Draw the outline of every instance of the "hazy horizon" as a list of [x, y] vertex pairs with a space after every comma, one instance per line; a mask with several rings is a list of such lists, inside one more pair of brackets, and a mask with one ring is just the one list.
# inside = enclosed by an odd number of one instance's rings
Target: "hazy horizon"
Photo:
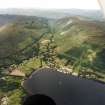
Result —
[[4, 0], [0, 0], [0, 9], [12, 9], [10, 8], [17, 9], [36, 9], [43, 10], [41, 9], [46, 10], [51, 10], [56, 9], [54, 10], [58, 9], [58, 10], [62, 9], [60, 10], [65, 9], [78, 9], [93, 10], [99, 10], [100, 8], [100, 7], [97, 0], [61, 0], [63, 1], [59, 0], [36, 0], [38, 1], [34, 0], [10, 0], [12, 1]]

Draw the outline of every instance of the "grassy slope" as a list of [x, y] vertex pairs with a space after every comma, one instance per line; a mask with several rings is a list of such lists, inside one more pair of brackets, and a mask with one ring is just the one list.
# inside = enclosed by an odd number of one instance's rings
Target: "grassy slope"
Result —
[[[19, 63], [19, 68], [23, 70], [26, 74], [30, 74], [32, 72], [32, 68], [37, 68], [40, 66], [38, 62], [40, 61], [35, 59], [32, 58], [35, 52], [36, 52], [35, 46], [38, 40], [42, 37], [43, 33], [44, 33], [48, 30], [47, 19], [34, 17], [18, 16], [13, 16], [15, 21], [10, 21], [7, 17], [6, 20], [4, 18], [4, 23], [0, 24], [2, 25], [0, 28], [1, 28], [0, 33], [0, 78], [3, 77], [6, 79], [4, 80], [0, 80], [0, 97], [4, 96], [6, 94], [9, 98], [8, 105], [21, 105], [21, 99], [25, 94], [25, 93], [21, 86], [22, 78], [16, 77], [5, 76], [2, 74], [1, 74], [5, 67], [10, 67], [8, 66], [14, 64], [18, 65]], [[33, 59], [27, 60], [30, 58], [31, 58]], [[5, 21], [7, 20], [7, 22], [5, 22]]]
[[[65, 62], [59, 62], [63, 65], [67, 66], [76, 64], [77, 69], [80, 67], [85, 67], [85, 68], [94, 70], [96, 72], [101, 73], [101, 75], [105, 75], [105, 53], [104, 46], [105, 42], [104, 38], [105, 36], [105, 32], [104, 27], [105, 27], [104, 23], [100, 22], [90, 22], [86, 20], [80, 20], [77, 18], [66, 18], [58, 20], [57, 20], [56, 24], [52, 24], [55, 25], [51, 27], [55, 28], [55, 30], [54, 34], [55, 38], [55, 43], [57, 44], [58, 48], [58, 52], [59, 58], [63, 61]], [[16, 21], [10, 24], [6, 25], [6, 26], [0, 33], [0, 65], [1, 67], [5, 67], [7, 65], [15, 64], [23, 71], [28, 75], [34, 70], [38, 68], [40, 65], [40, 61], [34, 57], [33, 58], [33, 53], [36, 51], [35, 46], [37, 42], [40, 38], [42, 39], [40, 40], [45, 40], [49, 38], [49, 34], [43, 37], [39, 37], [45, 32], [48, 30], [48, 24], [46, 19], [33, 17], [22, 17], [20, 16]], [[21, 99], [25, 94], [21, 87], [21, 83], [22, 79], [21, 78], [17, 78], [5, 76], [6, 80], [1, 83], [3, 84], [0, 84], [0, 94], [2, 97], [2, 94], [7, 94], [9, 98], [9, 105], [21, 105]], [[69, 22], [72, 20], [72, 23]], [[45, 65], [44, 61], [43, 64]], [[12, 92], [10, 91], [13, 90]], [[15, 101], [14, 99], [15, 96]]]
[[[85, 63], [81, 64], [86, 67], [87, 66], [92, 69], [97, 71], [104, 72], [105, 74], [105, 64], [104, 60], [105, 56], [104, 52], [105, 44], [105, 38], [104, 40], [105, 35], [104, 22], [92, 21], [80, 20], [77, 18], [64, 18], [66, 19], [62, 19], [57, 22], [56, 27], [57, 33], [54, 35], [56, 35], [55, 40], [58, 45], [59, 45], [59, 49], [60, 57], [66, 59], [66, 60], [70, 60], [72, 56], [72, 58], [77, 58], [75, 59], [79, 60], [84, 51], [85, 53], [86, 51], [85, 56], [82, 60], [84, 63], [84, 61], [88, 63], [84, 64]], [[92, 60], [89, 65], [89, 60], [88, 56], [90, 56]], [[72, 23], [68, 24], [68, 21], [72, 21]], [[62, 34], [62, 30], [63, 32], [65, 34]], [[87, 52], [90, 51], [90, 53]]]
[[[25, 59], [26, 59], [30, 56], [32, 55], [33, 51], [32, 51], [33, 49], [31, 48], [34, 42], [35, 43], [38, 39], [43, 33], [47, 31], [47, 20], [42, 18], [30, 17], [25, 17], [22, 16], [18, 17], [16, 21], [12, 23], [7, 25], [5, 29], [0, 32], [0, 63], [1, 67], [3, 65], [10, 64], [18, 62], [20, 62]], [[11, 59], [14, 58], [12, 59], [17, 58], [15, 60], [13, 60]], [[19, 57], [16, 58], [16, 55], [17, 56]]]
[[[49, 35], [50, 34], [48, 34], [42, 38], [40, 36], [44, 34], [43, 33], [49, 30], [49, 26], [52, 28], [52, 26], [55, 30], [54, 34], [55, 38], [55, 43], [57, 44], [58, 48], [58, 52], [61, 58], [63, 58], [67, 61], [64, 62], [68, 62], [69, 59], [73, 58], [80, 59], [80, 58], [82, 54], [85, 50], [91, 50], [91, 53], [95, 53], [96, 55], [96, 57], [90, 58], [93, 60], [92, 64], [97, 66], [99, 67], [92, 67], [98, 69], [96, 70], [104, 69], [100, 71], [104, 71], [105, 66], [104, 61], [104, 54], [101, 54], [104, 49], [105, 39], [104, 41], [105, 34], [104, 36], [105, 31], [104, 26], [105, 28], [104, 22], [94, 21], [89, 21], [84, 18], [72, 17], [71, 18], [69, 17], [58, 20], [54, 23], [53, 22], [53, 26], [49, 25], [47, 24], [49, 24], [47, 20], [42, 18], [18, 16], [17, 20], [14, 22], [6, 26], [6, 28], [2, 31], [0, 33], [0, 59], [1, 57], [0, 62], [1, 67], [3, 65], [5, 66], [11, 64], [19, 64], [23, 61], [28, 59], [31, 57], [33, 57], [33, 53], [35, 52], [35, 43], [41, 38], [41, 40], [43, 40], [48, 39]], [[87, 55], [84, 56], [88, 56], [88, 53]], [[100, 65], [101, 63], [101, 67]]]

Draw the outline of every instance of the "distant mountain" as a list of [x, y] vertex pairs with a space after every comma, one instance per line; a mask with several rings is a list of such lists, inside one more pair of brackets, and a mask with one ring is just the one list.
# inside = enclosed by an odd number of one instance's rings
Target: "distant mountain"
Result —
[[0, 14], [4, 14], [15, 15], [22, 15], [33, 16], [44, 17], [48, 18], [52, 18], [56, 19], [65, 17], [69, 16], [67, 17], [72, 16], [81, 16], [97, 20], [102, 20], [103, 19], [103, 15], [101, 11], [99, 10], [87, 10], [75, 9], [71, 9], [57, 10], [42, 10], [38, 9], [40, 10], [36, 9], [16, 9], [12, 8], [14, 9], [0, 9]]
[[6, 24], [12, 23], [12, 22], [16, 21], [19, 16], [7, 15], [0, 15], [0, 26], [2, 26]]

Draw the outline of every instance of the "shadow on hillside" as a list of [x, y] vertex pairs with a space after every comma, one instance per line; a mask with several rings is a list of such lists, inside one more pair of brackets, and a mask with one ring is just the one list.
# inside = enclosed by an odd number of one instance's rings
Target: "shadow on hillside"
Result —
[[98, 53], [97, 54], [97, 55], [93, 62], [93, 66], [94, 64], [93, 69], [94, 69], [98, 70], [97, 71], [105, 73], [105, 48], [104, 48]]
[[38, 54], [39, 52], [39, 46], [40, 48], [39, 43], [40, 41], [44, 36], [45, 35], [49, 33], [48, 31], [45, 32], [38, 36], [40, 37], [36, 38], [35, 38], [31, 36], [30, 37], [32, 40], [33, 41], [22, 49], [16, 49], [16, 51], [14, 51], [10, 54], [8, 54], [4, 57], [0, 57], [0, 63], [1, 61], [0, 67], [8, 67], [13, 64], [19, 64], [23, 62], [25, 60], [29, 60], [27, 59], [40, 55]]
[[91, 61], [90, 62], [88, 56], [92, 56], [92, 53], [96, 52], [96, 50], [95, 46], [86, 45], [86, 47], [84, 44], [83, 46], [75, 47], [74, 47], [67, 51], [62, 54], [60, 54], [58, 55], [60, 59], [65, 59], [66, 61], [65, 66], [70, 65], [72, 65], [77, 62], [80, 61], [81, 66], [83, 67], [92, 69], [94, 71], [98, 71], [104, 73], [105, 73], [105, 49], [101, 49], [100, 47], [100, 52], [96, 53], [95, 58], [91, 59], [93, 60]]
[[11, 82], [4, 80], [0, 80], [0, 90], [3, 92], [7, 92], [12, 91], [18, 88], [19, 88], [20, 84], [18, 82], [10, 81]]

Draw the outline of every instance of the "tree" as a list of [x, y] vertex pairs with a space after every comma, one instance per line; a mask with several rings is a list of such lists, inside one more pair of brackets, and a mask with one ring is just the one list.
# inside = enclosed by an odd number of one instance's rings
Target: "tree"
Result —
[[57, 46], [54, 42], [54, 36], [52, 33], [51, 36], [49, 39], [49, 41], [48, 39], [45, 43], [41, 43], [40, 48], [40, 55], [41, 61], [44, 61], [48, 66], [52, 68], [55, 67], [56, 67], [56, 63], [57, 51], [56, 50]]

